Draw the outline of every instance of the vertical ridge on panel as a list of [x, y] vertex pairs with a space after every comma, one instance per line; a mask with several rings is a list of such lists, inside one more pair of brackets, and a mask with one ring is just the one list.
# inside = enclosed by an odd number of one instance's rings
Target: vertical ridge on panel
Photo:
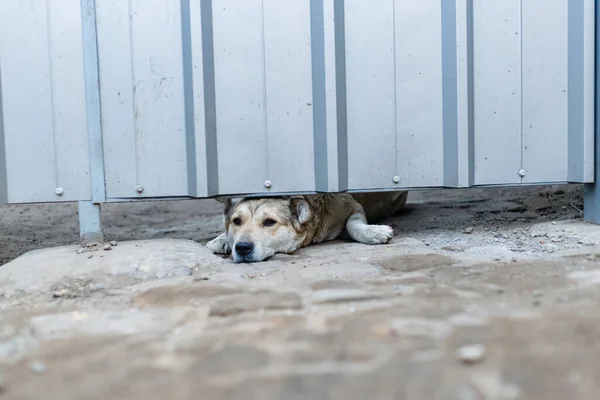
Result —
[[83, 47], [82, 15], [80, 2], [65, 0], [47, 0], [48, 26], [50, 49], [50, 64], [52, 92], [55, 164], [56, 172], [56, 186], [65, 192], [59, 199], [65, 201], [82, 201], [91, 199], [90, 163], [87, 129], [87, 118]]
[[[449, 1], [441, 0], [441, 36], [442, 44], [441, 48], [442, 60], [442, 114], [443, 124], [442, 128], [443, 138], [443, 186], [450, 187], [458, 187], [460, 178], [459, 163], [458, 86], [458, 28], [457, 24], [458, 18], [458, 5], [456, 1]], [[466, 41], [466, 34], [462, 39]]]
[[213, 27], [216, 119], [218, 150], [219, 194], [236, 194], [261, 192], [265, 190], [263, 186], [268, 156], [267, 152], [265, 94], [263, 25], [262, 0], [219, 0], [219, 6], [213, 8]]
[[[187, 181], [188, 194], [192, 196], [197, 196], [199, 187], [198, 182], [198, 162], [197, 157], [198, 151], [196, 142], [197, 138], [195, 111], [194, 91], [195, 87], [194, 82], [194, 67], [192, 47], [192, 20], [190, 0], [180, 0], [181, 30], [182, 52], [184, 101], [185, 113], [186, 158], [188, 183]], [[199, 9], [197, 17], [199, 17]]]
[[511, 0], [501, 1], [473, 0], [474, 118], [475, 129], [474, 146], [474, 185], [520, 183], [519, 171], [521, 167], [521, 119], [522, 113], [521, 102], [521, 25], [520, 0]]
[[[183, 41], [189, 41], [190, 51], [189, 79], [185, 84], [186, 96], [186, 120], [193, 118], [193, 131], [188, 130], [186, 134], [195, 136], [193, 142], [188, 139], [188, 153], [193, 150], [195, 166], [189, 165], [188, 157], [188, 169], [194, 167], [195, 171], [188, 177], [190, 188], [190, 193], [199, 197], [207, 197], [218, 193], [218, 188], [214, 189], [213, 185], [218, 185], [218, 172], [215, 165], [209, 175], [209, 138], [207, 124], [211, 124], [212, 139], [215, 140], [214, 119], [214, 71], [210, 68], [205, 68], [205, 62], [212, 62], [212, 1], [196, 1], [184, 0], [189, 6], [189, 38], [183, 33]], [[212, 120], [208, 121], [207, 103], [212, 106]], [[206, 87], [212, 87], [212, 101], [204, 101], [210, 91]], [[216, 157], [216, 141], [211, 151], [212, 157]], [[207, 72], [211, 74], [208, 82], [204, 82]], [[206, 40], [210, 40], [210, 47], [205, 49]], [[182, 19], [186, 17], [182, 10]], [[191, 186], [195, 186], [193, 192]]]
[[4, 125], [3, 110], [2, 71], [1, 52], [0, 54], [0, 203], [6, 203], [8, 200], [7, 171], [7, 164], [5, 142], [5, 134]]
[[[194, 30], [192, 43], [198, 51], [194, 51], [194, 65], [199, 68], [198, 77], [194, 79], [194, 92], [198, 101], [196, 110], [198, 135], [204, 129], [204, 141], [196, 142], [198, 154], [203, 158], [203, 164], [199, 165], [198, 176], [203, 176], [205, 181], [207, 195], [212, 196], [220, 193], [219, 188], [218, 151], [216, 112], [215, 81], [215, 73], [212, 0], [200, 1], [200, 27], [199, 32]], [[200, 149], [203, 143], [204, 149]], [[198, 185], [202, 184], [199, 179]], [[194, 24], [194, 29], [198, 28]], [[196, 15], [195, 11], [192, 15]]]
[[569, 96], [569, 117], [568, 164], [569, 168], [568, 177], [569, 182], [594, 182], [594, 114], [595, 60], [598, 56], [595, 52], [595, 0], [582, 0], [577, 2], [568, 2], [568, 22]]
[[595, 126], [596, 120], [595, 116], [596, 80], [595, 68], [598, 55], [596, 52], [596, 19], [596, 9], [597, 5], [596, 0], [584, 0], [584, 41], [585, 45], [584, 50], [584, 74], [585, 78], [584, 91], [584, 116], [583, 163], [583, 172], [582, 181], [586, 183], [594, 182], [595, 170]]
[[[335, 121], [336, 125], [337, 163], [336, 162], [338, 176], [337, 185], [332, 187], [332, 191], [343, 191], [348, 190], [349, 181], [348, 170], [348, 135], [347, 104], [347, 84], [346, 61], [346, 40], [345, 17], [345, 5], [344, 0], [333, 0], [334, 47], [335, 77], [335, 91], [331, 94], [335, 96], [335, 104], [333, 104], [333, 99], [330, 107], [335, 107], [336, 116]], [[330, 128], [327, 133], [332, 134]], [[330, 146], [333, 141], [331, 139]]]
[[335, 0], [323, 0], [323, 53], [324, 57], [323, 66], [324, 91], [325, 145], [325, 154], [326, 172], [325, 187], [320, 187], [317, 179], [317, 191], [331, 192], [339, 191], [338, 137], [337, 109], [336, 82], [336, 52], [335, 48], [336, 44], [335, 29], [336, 20], [335, 15]]
[[[422, 0], [417, 3], [412, 0], [396, 0], [395, 11], [395, 67], [396, 85], [395, 92], [397, 173], [400, 187], [444, 186], [444, 156], [448, 155], [452, 163], [456, 164], [457, 129], [456, 116], [456, 30], [455, 5], [446, 1], [451, 10], [446, 10], [444, 18], [452, 21], [442, 21], [442, 8], [441, 0]], [[453, 155], [444, 153], [444, 145], [449, 145], [447, 138], [453, 143]], [[448, 36], [443, 39], [448, 48], [442, 49], [442, 22]], [[451, 168], [456, 169], [455, 164]]]
[[[320, 141], [325, 138], [324, 92], [322, 0], [288, 0], [284, 2], [280, 0], [263, 0], [264, 79], [265, 83], [267, 148], [268, 156], [266, 180], [270, 181], [272, 192], [315, 191], [315, 168], [326, 154], [326, 144]], [[315, 151], [318, 145], [322, 147], [318, 149], [320, 159], [315, 161]], [[325, 168], [320, 175], [326, 178], [326, 163]], [[315, 30], [321, 31], [311, 38], [311, 34]], [[316, 79], [313, 83], [313, 75]]]
[[567, 124], [567, 67], [566, 58], [568, 49], [567, 42], [567, 13], [568, 3], [577, 3], [566, 0], [527, 0], [522, 2], [522, 98], [523, 138], [522, 147], [524, 176], [522, 182], [527, 183], [537, 183], [563, 181], [567, 181], [567, 139], [569, 130]]
[[585, 19], [584, 12], [584, 0], [579, 1], [568, 1], [568, 84], [567, 88], [568, 96], [568, 181], [573, 182], [581, 182], [583, 177], [585, 116], [584, 93], [585, 78], [584, 71], [584, 23]]
[[131, 24], [132, 62], [134, 74], [134, 106], [135, 134], [139, 184], [143, 187], [143, 196], [148, 197], [188, 195], [187, 161], [182, 49], [181, 9], [179, 0], [131, 0]]
[[456, 0], [456, 63], [457, 67], [456, 84], [457, 137], [456, 187], [468, 187], [473, 185], [473, 173], [474, 147], [473, 143], [474, 135], [473, 112], [473, 27], [473, 0]]
[[[329, 0], [310, 0], [310, 24], [311, 28], [310, 39], [312, 66], [312, 97], [314, 144], [314, 186], [316, 191], [328, 191], [330, 170], [328, 160], [329, 153], [328, 138], [327, 81], [328, 77], [326, 73], [331, 71], [326, 69], [325, 26], [326, 22], [325, 11], [326, 3], [330, 8], [329, 18], [333, 18], [333, 2]], [[333, 26], [329, 26], [331, 37], [333, 34]], [[327, 23], [333, 23], [332, 19], [328, 19]]]
[[344, 25], [345, 29], [345, 39], [347, 128], [348, 190], [393, 188], [393, 179], [396, 174], [396, 143], [395, 37], [394, 0], [377, 2], [360, 0], [346, 0]]
[[138, 182], [137, 160], [135, 138], [135, 115], [133, 91], [133, 84], [134, 74], [132, 60], [134, 49], [132, 45], [130, 12], [129, 5], [130, 0], [96, 0], [97, 35], [98, 45], [99, 75], [101, 97], [103, 149], [106, 186], [106, 194], [108, 198], [130, 197], [137, 196], [136, 189]]
[[7, 174], [8, 202], [34, 202], [55, 200], [56, 176], [54, 146], [52, 87], [50, 60], [51, 56], [46, 2], [39, 2], [33, 1], [0, 1], [0, 70], [2, 74], [2, 89], [4, 140]]

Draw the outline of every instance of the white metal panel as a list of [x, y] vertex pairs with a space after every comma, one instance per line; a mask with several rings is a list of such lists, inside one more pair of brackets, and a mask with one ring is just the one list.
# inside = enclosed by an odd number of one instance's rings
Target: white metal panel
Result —
[[267, 151], [265, 93], [263, 19], [262, 0], [220, 0], [217, 6], [213, 7], [213, 28], [215, 77], [217, 141], [218, 149], [219, 193], [250, 193], [264, 191], [263, 184], [266, 178], [268, 152]]
[[504, 184], [521, 182], [518, 173], [521, 166], [521, 34], [520, 0], [491, 1], [483, 0], [473, 0], [474, 92], [474, 184]]
[[597, 103], [596, 98], [597, 92], [596, 88], [597, 84], [597, 57], [596, 50], [598, 46], [596, 42], [597, 38], [597, 31], [600, 32], [596, 25], [599, 21], [598, 17], [597, 2], [594, 0], [584, 0], [583, 33], [583, 49], [584, 53], [583, 62], [583, 76], [584, 81], [583, 90], [583, 112], [584, 124], [582, 132], [582, 162], [581, 175], [574, 182], [580, 182], [593, 183], [595, 174], [596, 164], [595, 152], [596, 132], [596, 113]]
[[[395, 0], [395, 84], [396, 129], [397, 173], [400, 179], [399, 186], [409, 187], [432, 186], [442, 186], [444, 173], [442, 91], [441, 1], [437, 0], [422, 0], [418, 2], [411, 0]], [[450, 100], [456, 102], [456, 96]]]
[[136, 195], [135, 188], [138, 182], [137, 171], [134, 113], [133, 79], [129, 14], [129, 1], [119, 0], [96, 0], [97, 32], [102, 121], [102, 128], [105, 166], [106, 190], [108, 197], [130, 197]]
[[[204, 38], [202, 22], [202, 13], [207, 9], [202, 9], [200, 1], [193, 1], [185, 0], [189, 6], [189, 11], [188, 15], [182, 15], [182, 19], [189, 18], [189, 38], [182, 37], [182, 41], [189, 40], [190, 46], [189, 50], [191, 59], [191, 83], [185, 82], [191, 92], [191, 99], [186, 98], [186, 102], [191, 100], [192, 104], [193, 132], [187, 132], [188, 135], [194, 135], [193, 146], [195, 148], [187, 150], [195, 152], [195, 174], [188, 170], [196, 180], [191, 184], [196, 188], [195, 196], [208, 196], [217, 193], [211, 193], [209, 189], [209, 181], [217, 179], [208, 176], [208, 160], [207, 153], [210, 151], [207, 146], [206, 117], [205, 111], [206, 107], [205, 99], [206, 91], [204, 84], [204, 75], [205, 73], [204, 62], [205, 57], [212, 62], [212, 54], [204, 54], [204, 45], [205, 41], [211, 38]], [[188, 146], [192, 145], [188, 140]], [[186, 118], [190, 118], [189, 114]]]
[[[48, 2], [2, 0], [0, 4], [0, 74], [2, 94], [4, 143], [6, 159], [7, 201], [12, 202], [31, 202], [61, 200], [66, 201], [90, 199], [89, 160], [85, 108], [86, 103], [83, 70], [81, 11], [79, 1], [65, 0], [52, 0]], [[55, 188], [62, 188], [64, 195], [59, 197], [55, 193]]]
[[522, 2], [522, 99], [523, 168], [527, 172], [522, 182], [549, 182], [558, 180], [567, 181], [568, 117], [568, 74], [566, 58], [568, 53], [568, 24], [568, 0], [528, 0]]
[[315, 190], [315, 151], [313, 137], [313, 107], [318, 105], [313, 103], [311, 45], [311, 2], [304, 0], [263, 0], [263, 22], [264, 57], [262, 61], [264, 68], [266, 111], [266, 127], [268, 151], [266, 179], [272, 182], [272, 191], [298, 191]]
[[53, 124], [56, 174], [56, 187], [64, 189], [64, 195], [60, 198], [66, 201], [83, 200], [90, 198], [91, 194], [89, 167], [89, 154], [87, 130], [85, 81], [83, 60], [82, 27], [82, 17], [80, 1], [74, 0], [47, 0], [48, 9], [50, 56], [50, 66], [52, 77]]
[[[144, 188], [143, 196], [179, 196], [188, 194], [186, 136], [183, 77], [181, 23], [180, 4], [178, 0], [132, 0], [126, 1], [98, 0], [98, 39], [103, 112], [103, 126], [105, 138], [105, 162], [108, 179], [107, 193], [109, 197], [135, 197], [138, 184]], [[132, 169], [132, 158], [136, 164]], [[136, 171], [135, 178], [131, 171]]]
[[474, 131], [472, 102], [473, 98], [473, 65], [472, 54], [473, 50], [472, 33], [472, 2], [468, 0], [456, 0], [456, 10], [456, 88], [457, 138], [456, 183], [456, 187], [467, 187], [472, 184], [473, 174], [473, 145]]
[[327, 145], [327, 187], [319, 190], [336, 191], [344, 190], [348, 180], [345, 179], [346, 159], [345, 155], [339, 156], [340, 147], [344, 147], [346, 143], [339, 143], [339, 139], [345, 128], [345, 117], [342, 122], [340, 111], [346, 107], [338, 107], [339, 102], [345, 100], [344, 91], [345, 85], [341, 83], [338, 87], [338, 82], [344, 79], [342, 71], [344, 63], [343, 40], [343, 7], [335, 0], [323, 0], [323, 15], [324, 19], [323, 30], [324, 37], [325, 93]]
[[[266, 192], [264, 181], [271, 180], [273, 192], [382, 189], [397, 187], [425, 187], [589, 181], [593, 178], [594, 108], [594, 0], [575, 2], [564, 0], [449, 1], [369, 0], [244, 0], [96, 0], [96, 26], [88, 7], [83, 17], [79, 0], [0, 1], [0, 201], [89, 200], [90, 194], [88, 124], [86, 113], [94, 109], [96, 32], [97, 27], [102, 133], [97, 128], [93, 143], [103, 143], [103, 153], [94, 148], [93, 166], [104, 165], [108, 199], [139, 197], [135, 187], [143, 186], [143, 197], [202, 196]], [[95, 174], [96, 189], [103, 191], [102, 174]], [[55, 196], [57, 186], [65, 190], [62, 197]]]
[[393, 188], [393, 178], [396, 174], [396, 109], [395, 68], [394, 1], [383, 2], [372, 0], [347, 0], [345, 4], [345, 21], [347, 118], [348, 188], [353, 189]]

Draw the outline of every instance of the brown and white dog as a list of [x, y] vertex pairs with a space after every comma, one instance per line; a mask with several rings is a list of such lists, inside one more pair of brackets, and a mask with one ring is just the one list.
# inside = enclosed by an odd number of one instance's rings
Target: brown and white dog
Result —
[[232, 254], [234, 262], [256, 262], [265, 260], [277, 253], [291, 254], [299, 248], [337, 238], [344, 233], [357, 242], [372, 245], [389, 243], [394, 233], [390, 226], [368, 224], [394, 214], [401, 210], [406, 204], [408, 191], [349, 194], [322, 194], [286, 197], [272, 197], [232, 199], [217, 199], [225, 205], [224, 212], [225, 232], [208, 243], [207, 247], [215, 254]]

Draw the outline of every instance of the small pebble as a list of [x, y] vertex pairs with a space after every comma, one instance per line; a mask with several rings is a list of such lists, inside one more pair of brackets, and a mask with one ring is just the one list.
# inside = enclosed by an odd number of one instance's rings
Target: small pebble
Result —
[[85, 250], [83, 248], [79, 248], [76, 250], [76, 254], [80, 254], [84, 253]]
[[93, 254], [90, 254], [90, 256], [89, 254], [87, 258], [89, 259], [93, 258]]
[[472, 227], [468, 227], [463, 231], [467, 234], [470, 234], [474, 232], [475, 228], [471, 226]]
[[485, 347], [479, 343], [474, 345], [464, 346], [457, 350], [457, 355], [461, 362], [468, 364], [474, 364], [482, 362], [485, 356]]
[[100, 290], [105, 289], [105, 284], [101, 283], [90, 283], [89, 287], [91, 291], [92, 290]]
[[103, 249], [103, 250], [108, 251], [112, 250], [112, 246], [109, 244], [108, 244], [104, 246]]
[[182, 275], [185, 276], [190, 276], [192, 275], [192, 271], [190, 267], [186, 266], [185, 265], [182, 269]]
[[542, 292], [538, 290], [536, 290], [532, 292], [532, 297], [534, 298], [538, 298], [542, 296]]
[[541, 305], [541, 300], [539, 299], [535, 299], [532, 301], [532, 305], [535, 307], [537, 307]]
[[61, 298], [67, 296], [69, 293], [70, 292], [66, 289], [62, 289], [55, 292], [54, 292], [52, 296], [55, 298]]
[[30, 369], [32, 372], [39, 373], [44, 373], [46, 370], [46, 366], [43, 362], [39, 361], [34, 361], [30, 363]]
[[442, 250], [456, 252], [463, 252], [464, 250], [464, 248], [458, 246], [450, 245], [446, 245], [448, 246], [444, 246], [440, 249]]
[[110, 241], [110, 245], [113, 247], [116, 247], [118, 244], [116, 240], [112, 240], [114, 241]]

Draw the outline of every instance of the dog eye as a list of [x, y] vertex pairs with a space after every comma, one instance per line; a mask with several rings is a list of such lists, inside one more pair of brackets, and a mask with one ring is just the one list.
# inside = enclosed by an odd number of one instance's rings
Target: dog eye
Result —
[[264, 222], [264, 226], [266, 227], [270, 227], [276, 224], [276, 221], [272, 219], [266, 219]]
[[234, 218], [232, 222], [233, 222], [234, 225], [241, 225], [241, 219], [239, 218]]

